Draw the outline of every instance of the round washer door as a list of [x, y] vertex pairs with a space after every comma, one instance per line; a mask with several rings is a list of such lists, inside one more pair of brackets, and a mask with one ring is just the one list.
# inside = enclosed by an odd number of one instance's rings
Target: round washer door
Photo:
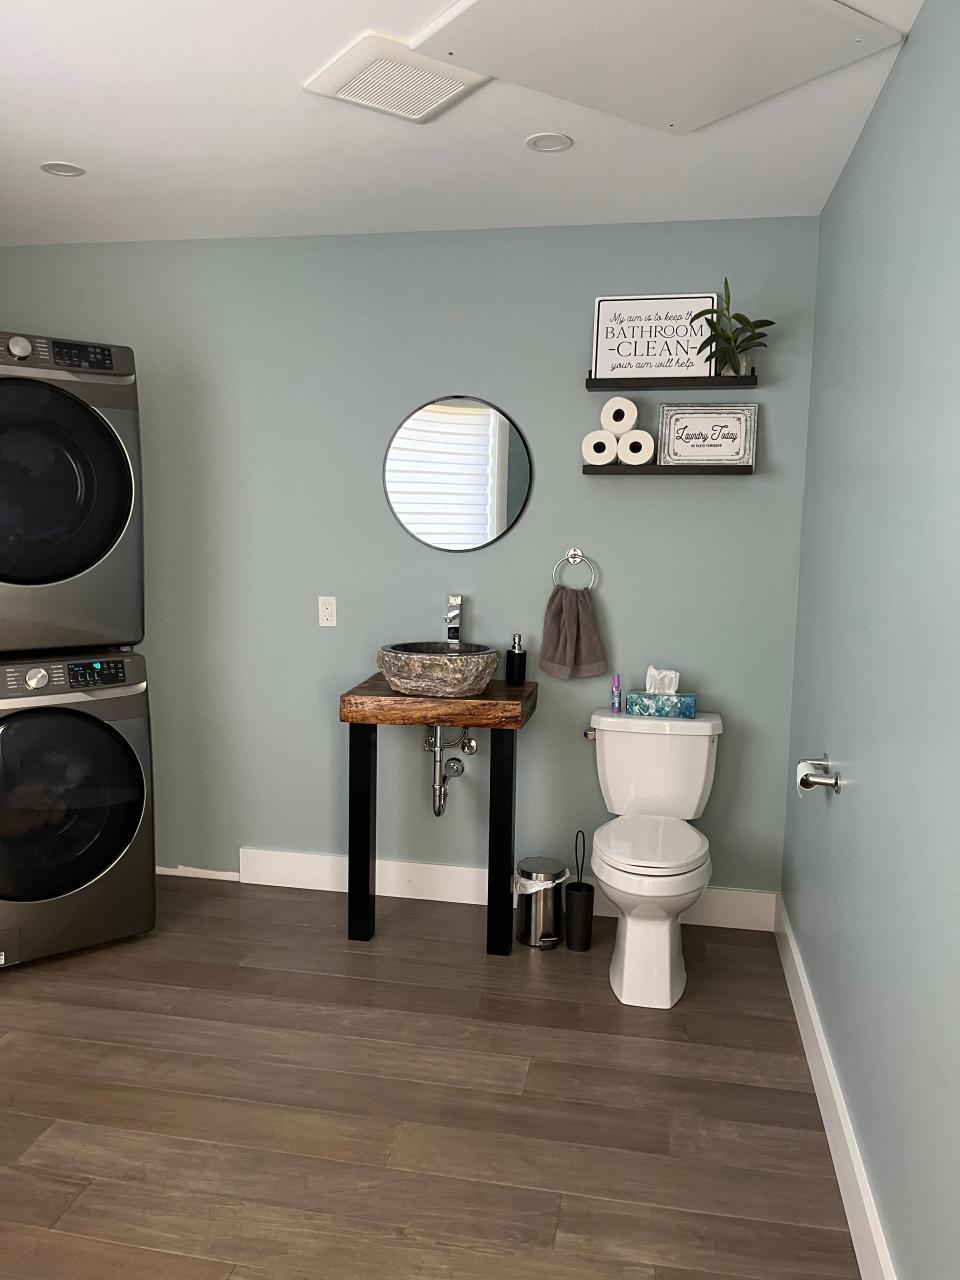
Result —
[[132, 748], [112, 726], [89, 715], [67, 709], [27, 710], [11, 714], [0, 722], [0, 900], [38, 901], [59, 897], [82, 888], [108, 869], [128, 848], [139, 826], [145, 803], [144, 773]]
[[0, 381], [0, 582], [27, 586], [48, 584], [72, 578], [96, 564], [113, 548], [127, 524], [133, 505], [133, 478], [128, 458], [114, 430], [98, 413], [71, 394], [41, 381], [4, 377]]

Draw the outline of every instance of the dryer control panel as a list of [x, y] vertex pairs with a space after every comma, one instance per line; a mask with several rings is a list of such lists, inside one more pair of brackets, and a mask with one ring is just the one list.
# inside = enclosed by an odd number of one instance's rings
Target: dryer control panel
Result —
[[60, 370], [82, 375], [130, 376], [135, 372], [132, 348], [78, 340], [71, 340], [0, 330], [0, 371], [10, 373], [17, 368]]
[[126, 684], [128, 679], [126, 659], [111, 655], [103, 658], [68, 660], [45, 658], [4, 666], [0, 672], [0, 700], [30, 696], [42, 696]]
[[84, 343], [77, 343], [54, 339], [52, 343], [54, 364], [61, 367], [113, 372], [113, 353], [111, 347]]

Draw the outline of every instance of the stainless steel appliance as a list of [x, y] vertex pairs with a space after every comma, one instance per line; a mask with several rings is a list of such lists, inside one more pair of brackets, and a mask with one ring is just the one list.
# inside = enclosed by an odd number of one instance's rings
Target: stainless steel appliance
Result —
[[142, 509], [138, 398], [133, 352], [130, 348], [0, 331], [0, 653], [35, 652], [135, 644], [143, 638]]
[[150, 931], [155, 920], [155, 884], [149, 715], [144, 658], [137, 654], [115, 650], [103, 653], [20, 659], [0, 664], [0, 967]]
[[519, 942], [541, 949], [552, 949], [558, 946], [563, 937], [563, 884], [569, 877], [569, 869], [561, 862], [547, 857], [531, 857], [521, 861], [517, 866], [515, 883], [518, 897], [516, 938]]

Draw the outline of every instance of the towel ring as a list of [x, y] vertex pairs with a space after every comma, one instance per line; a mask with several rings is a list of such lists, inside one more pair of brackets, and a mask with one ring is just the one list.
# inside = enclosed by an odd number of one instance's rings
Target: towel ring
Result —
[[563, 564], [568, 563], [572, 565], [578, 565], [582, 563], [589, 567], [591, 574], [591, 579], [587, 589], [592, 589], [596, 580], [596, 571], [591, 561], [585, 557], [579, 548], [575, 547], [568, 550], [567, 555], [557, 562], [553, 572], [553, 584], [559, 587], [558, 574]]

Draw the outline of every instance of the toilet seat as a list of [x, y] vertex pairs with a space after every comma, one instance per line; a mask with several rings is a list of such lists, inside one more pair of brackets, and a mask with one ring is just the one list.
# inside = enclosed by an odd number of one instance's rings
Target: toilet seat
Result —
[[709, 859], [709, 842], [703, 834], [682, 819], [642, 814], [620, 816], [598, 828], [594, 836], [594, 855], [615, 870], [638, 876], [666, 877], [683, 875], [702, 867]]
[[692, 870], [680, 874], [654, 875], [638, 870], [624, 871], [609, 864], [595, 849], [591, 861], [591, 868], [599, 888], [616, 904], [618, 895], [625, 895], [620, 899], [637, 905], [641, 901], [663, 903], [673, 901], [684, 895], [693, 894], [698, 898], [709, 883], [712, 876], [712, 865], [709, 854], [704, 862]]

